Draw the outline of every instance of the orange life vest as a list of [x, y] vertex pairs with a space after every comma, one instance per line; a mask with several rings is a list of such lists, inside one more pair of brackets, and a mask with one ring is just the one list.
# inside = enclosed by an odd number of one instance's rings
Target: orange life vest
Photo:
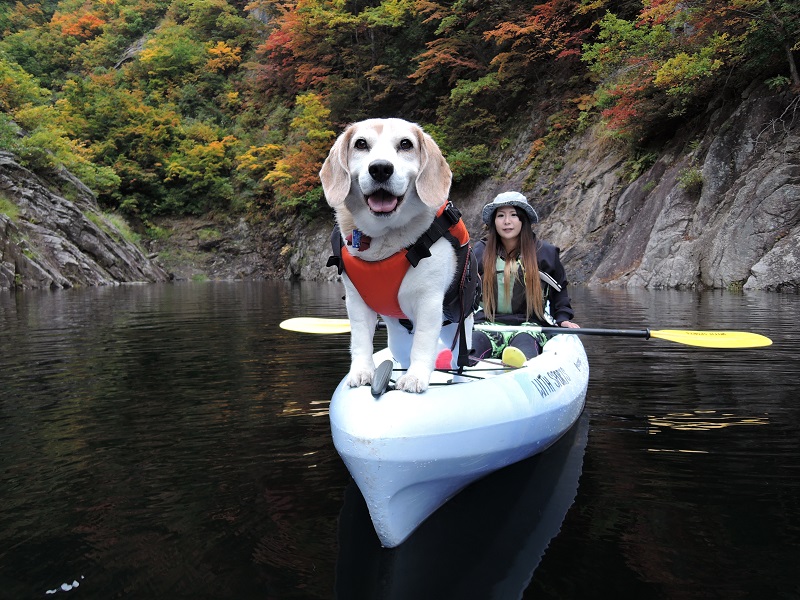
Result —
[[[399, 288], [410, 265], [416, 267], [420, 260], [430, 256], [429, 248], [441, 237], [446, 237], [455, 248], [458, 259], [458, 267], [456, 275], [445, 297], [444, 316], [452, 323], [462, 319], [465, 311], [461, 301], [467, 297], [470, 304], [474, 296], [475, 285], [464, 295], [464, 285], [477, 281], [477, 269], [475, 264], [470, 270], [470, 259], [469, 234], [458, 210], [448, 201], [439, 210], [431, 226], [415, 243], [387, 258], [379, 261], [366, 261], [344, 250], [344, 241], [337, 228], [331, 238], [334, 254], [328, 261], [328, 266], [338, 266], [340, 272], [345, 271], [363, 299], [371, 309], [380, 314], [401, 319], [408, 319], [399, 306], [398, 297]], [[470, 312], [470, 305], [465, 312]]]

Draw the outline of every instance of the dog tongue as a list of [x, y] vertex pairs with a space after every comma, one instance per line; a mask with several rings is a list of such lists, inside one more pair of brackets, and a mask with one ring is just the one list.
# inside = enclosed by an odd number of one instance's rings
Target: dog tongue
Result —
[[367, 198], [367, 202], [369, 207], [373, 212], [380, 213], [393, 211], [396, 207], [398, 202], [398, 198], [387, 194], [383, 192], [379, 192], [379, 193], [372, 195]]

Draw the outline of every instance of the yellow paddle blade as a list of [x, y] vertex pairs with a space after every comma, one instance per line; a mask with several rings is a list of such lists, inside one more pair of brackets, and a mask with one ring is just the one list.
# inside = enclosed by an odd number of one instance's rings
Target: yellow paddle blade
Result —
[[349, 333], [351, 329], [349, 320], [345, 319], [302, 317], [291, 318], [280, 323], [281, 328], [287, 330], [305, 333], [322, 334], [328, 334]]
[[751, 348], [768, 346], [772, 344], [772, 340], [762, 335], [748, 332], [736, 331], [701, 331], [679, 330], [652, 330], [649, 332], [651, 337], [699, 347], [714, 348]]

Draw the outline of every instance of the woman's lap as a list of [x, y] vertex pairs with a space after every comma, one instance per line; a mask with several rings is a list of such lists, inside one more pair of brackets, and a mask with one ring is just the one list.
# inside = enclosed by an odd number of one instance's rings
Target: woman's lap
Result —
[[472, 340], [473, 356], [476, 358], [499, 358], [503, 349], [507, 346], [512, 346], [517, 348], [523, 352], [527, 358], [531, 358], [537, 355], [541, 352], [541, 344], [535, 335], [527, 332], [487, 332], [474, 330]]

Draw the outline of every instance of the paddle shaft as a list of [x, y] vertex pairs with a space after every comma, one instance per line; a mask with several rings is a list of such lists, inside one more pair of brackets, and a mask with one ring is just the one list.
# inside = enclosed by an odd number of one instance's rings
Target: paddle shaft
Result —
[[558, 327], [544, 327], [528, 325], [522, 326], [500, 325], [491, 325], [478, 323], [473, 328], [480, 331], [525, 331], [538, 332], [550, 335], [567, 334], [590, 335], [624, 337], [632, 337], [648, 339], [651, 337], [650, 329], [638, 330], [616, 329], [576, 328]]
[[[520, 325], [516, 326], [512, 325], [477, 323], [472, 328], [479, 331], [526, 331], [536, 333], [543, 333], [547, 335], [569, 334], [625, 337], [631, 337], [649, 339], [651, 336], [651, 329], [638, 330], [583, 328], [550, 327], [531, 325]], [[377, 323], [377, 329], [386, 329], [386, 324], [382, 320]]]

